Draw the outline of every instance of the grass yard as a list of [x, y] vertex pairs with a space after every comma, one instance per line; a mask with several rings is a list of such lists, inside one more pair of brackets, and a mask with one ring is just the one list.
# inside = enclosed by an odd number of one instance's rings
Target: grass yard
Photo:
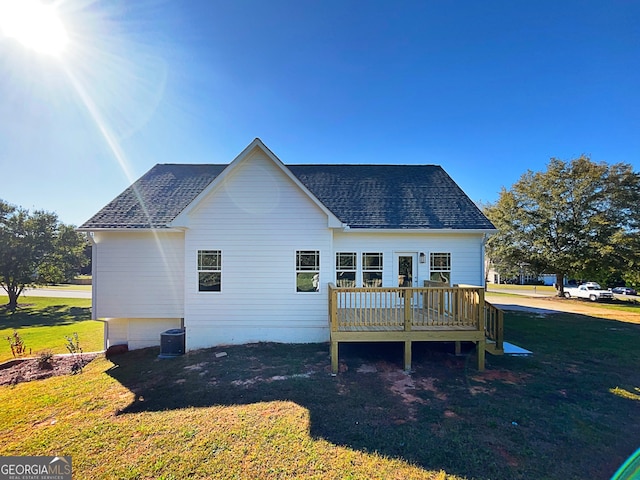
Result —
[[[7, 337], [17, 330], [24, 341], [27, 348], [31, 350], [33, 356], [42, 351], [48, 349], [55, 353], [67, 353], [65, 335], [70, 336], [77, 331], [80, 340], [80, 344], [85, 352], [103, 350], [103, 334], [104, 328], [102, 322], [92, 321], [90, 312], [91, 300], [87, 299], [31, 297], [19, 299], [19, 308], [13, 313], [0, 306], [0, 363], [13, 358]], [[9, 299], [5, 296], [0, 296], [0, 305], [6, 305]]]
[[75, 478], [109, 479], [257, 478], [446, 479], [608, 479], [640, 443], [640, 383], [640, 325], [569, 314], [537, 315], [507, 312], [505, 339], [534, 351], [533, 358], [489, 357], [486, 372], [477, 372], [473, 356], [455, 356], [450, 344], [414, 344], [414, 373], [403, 374], [401, 344], [341, 344], [341, 374], [331, 377], [327, 344], [298, 345], [259, 344], [202, 350], [174, 359], [158, 360], [159, 349], [145, 349], [90, 363], [81, 374], [0, 388], [0, 455], [72, 455]]
[[537, 285], [530, 285], [508, 284], [496, 284], [492, 283], [487, 285], [490, 290], [498, 290], [503, 291], [507, 293], [510, 291], [519, 291], [517, 292], [529, 291], [532, 293], [550, 293], [555, 294], [556, 290], [553, 286]]

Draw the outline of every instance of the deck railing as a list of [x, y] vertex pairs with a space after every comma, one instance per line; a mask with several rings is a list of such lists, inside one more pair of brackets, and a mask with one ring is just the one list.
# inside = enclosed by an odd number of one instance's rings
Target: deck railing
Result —
[[503, 352], [503, 339], [504, 331], [503, 333], [504, 324], [503, 311], [499, 309], [490, 303], [485, 301], [484, 313], [485, 319], [485, 333], [487, 338], [495, 343], [494, 347], [497, 352]]
[[473, 286], [441, 287], [337, 287], [329, 284], [331, 327], [333, 331], [402, 330], [423, 329], [433, 327], [450, 327], [454, 329], [473, 329], [480, 330], [484, 328], [484, 315], [479, 314], [484, 310], [484, 292], [482, 288]]
[[332, 359], [332, 371], [337, 372], [338, 342], [365, 341], [403, 341], [405, 345], [405, 368], [410, 370], [411, 341], [455, 341], [457, 353], [462, 341], [474, 341], [478, 348], [478, 369], [483, 370], [486, 339], [491, 341], [493, 354], [502, 349], [503, 320], [501, 311], [485, 301], [483, 287], [466, 285], [449, 286], [430, 283], [424, 287], [338, 287], [329, 283], [329, 303]]

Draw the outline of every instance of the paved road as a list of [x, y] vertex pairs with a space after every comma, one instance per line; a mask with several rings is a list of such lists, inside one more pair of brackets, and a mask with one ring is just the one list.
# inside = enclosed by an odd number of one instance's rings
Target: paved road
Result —
[[24, 290], [21, 296], [26, 298], [33, 297], [48, 297], [71, 298], [86, 298], [90, 299], [93, 293], [89, 290], [58, 289], [44, 288], [30, 288]]
[[487, 292], [492, 293], [500, 293], [507, 294], [522, 295], [532, 297], [552, 297], [556, 295], [556, 292], [540, 291], [528, 289], [521, 289], [523, 290], [515, 289], [494, 289], [489, 285], [487, 288]]

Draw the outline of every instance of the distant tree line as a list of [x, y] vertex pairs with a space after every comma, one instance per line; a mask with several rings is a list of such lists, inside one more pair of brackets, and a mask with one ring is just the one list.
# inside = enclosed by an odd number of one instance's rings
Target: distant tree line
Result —
[[68, 282], [74, 278], [89, 261], [87, 254], [88, 241], [85, 235], [77, 232], [74, 226], [65, 224], [59, 221], [55, 213], [38, 210], [31, 212], [25, 209], [0, 200], [0, 285], [8, 295], [8, 307], [14, 311], [17, 306], [19, 297], [25, 288], [30, 286]]
[[634, 171], [630, 164], [623, 163], [611, 164], [595, 162], [584, 155], [569, 161], [552, 158], [543, 172], [526, 171], [510, 189], [502, 188], [497, 202], [484, 206], [483, 211], [499, 231], [487, 241], [487, 254], [495, 269], [505, 277], [514, 276], [525, 266], [528, 272], [555, 274], [560, 296], [566, 279], [571, 278], [593, 280], [605, 285], [625, 283], [631, 285], [640, 286], [640, 174]]

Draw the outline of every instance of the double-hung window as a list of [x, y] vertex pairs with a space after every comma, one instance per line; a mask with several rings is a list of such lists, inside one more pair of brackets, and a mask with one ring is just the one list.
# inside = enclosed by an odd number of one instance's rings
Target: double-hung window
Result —
[[348, 252], [338, 252], [336, 255], [336, 283], [338, 287], [356, 287], [356, 253]]
[[451, 253], [430, 253], [430, 280], [436, 282], [442, 282], [450, 285], [451, 275]]
[[319, 276], [320, 270], [320, 251], [300, 250], [302, 251], [296, 251], [296, 292], [318, 292], [320, 289], [320, 280]]
[[221, 292], [221, 250], [198, 250], [198, 290], [202, 292]]
[[382, 287], [383, 257], [383, 253], [362, 253], [362, 274], [363, 278], [362, 285], [364, 287]]

